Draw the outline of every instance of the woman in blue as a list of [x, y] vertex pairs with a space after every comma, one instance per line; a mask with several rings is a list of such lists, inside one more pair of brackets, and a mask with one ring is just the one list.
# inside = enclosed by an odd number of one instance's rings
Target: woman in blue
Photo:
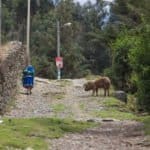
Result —
[[33, 66], [31, 65], [30, 65], [26, 67], [23, 72], [23, 76], [22, 80], [23, 84], [23, 87], [27, 89], [27, 94], [31, 94], [32, 92], [31, 91], [34, 85], [34, 78], [35, 70]]

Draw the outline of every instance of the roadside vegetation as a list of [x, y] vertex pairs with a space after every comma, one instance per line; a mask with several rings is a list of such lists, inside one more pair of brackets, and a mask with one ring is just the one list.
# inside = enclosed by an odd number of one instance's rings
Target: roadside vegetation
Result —
[[81, 122], [68, 119], [47, 118], [42, 118], [22, 119], [17, 119], [13, 118], [13, 119], [4, 118], [3, 122], [0, 126], [0, 150], [9, 149], [24, 149], [29, 147], [34, 149], [37, 150], [44, 150], [48, 149], [47, 139], [50, 139], [62, 137], [65, 133], [68, 133], [81, 132], [88, 128], [90, 128], [96, 126], [96, 123], [86, 122]]
[[[92, 115], [97, 117], [104, 118], [110, 118], [120, 120], [132, 120], [139, 121], [144, 123], [144, 126], [145, 134], [150, 135], [150, 115], [146, 113], [145, 114], [141, 114], [134, 110], [134, 111], [132, 110], [130, 105], [132, 104], [130, 103], [125, 104], [125, 103], [115, 98], [111, 97], [110, 98], [106, 98], [104, 101], [100, 102], [104, 107], [104, 109], [103, 110], [95, 111], [92, 112]], [[136, 105], [135, 106], [136, 108]]]

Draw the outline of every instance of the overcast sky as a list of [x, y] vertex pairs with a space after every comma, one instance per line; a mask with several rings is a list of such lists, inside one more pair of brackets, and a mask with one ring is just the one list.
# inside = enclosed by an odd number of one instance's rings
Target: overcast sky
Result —
[[90, 1], [92, 1], [90, 2], [95, 3], [97, 1], [95, 0], [74, 0], [75, 2], [79, 2], [82, 6], [85, 2]]
[[[75, 0], [73, 1], [78, 2], [82, 5], [86, 2], [89, 1], [87, 0]], [[90, 1], [92, 2], [90, 3], [95, 3], [97, 1], [95, 0], [89, 0]], [[113, 2], [115, 0], [105, 0], [103, 1], [108, 1]]]

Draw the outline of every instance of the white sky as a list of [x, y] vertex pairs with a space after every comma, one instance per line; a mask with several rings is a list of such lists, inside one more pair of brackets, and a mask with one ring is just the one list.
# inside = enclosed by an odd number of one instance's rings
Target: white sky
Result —
[[102, 1], [114, 2], [114, 0], [104, 0]]
[[[89, 1], [87, 0], [75, 0], [73, 1], [78, 2], [82, 5], [86, 2]], [[89, 0], [90, 1], [92, 2], [90, 3], [95, 3], [97, 1], [95, 0]], [[115, 0], [102, 0], [105, 1], [113, 2]]]
[[[88, 1], [88, 0], [73, 0], [76, 2], [78, 2], [82, 5]], [[89, 0], [90, 1], [92, 2], [90, 3], [95, 3], [97, 1], [95, 0]]]

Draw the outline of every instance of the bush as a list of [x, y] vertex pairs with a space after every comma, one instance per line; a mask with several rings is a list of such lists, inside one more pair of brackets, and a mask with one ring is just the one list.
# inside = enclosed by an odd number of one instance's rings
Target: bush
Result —
[[144, 24], [142, 28], [139, 32], [139, 36], [137, 38], [137, 34], [134, 38], [135, 47], [131, 49], [130, 50], [129, 56], [131, 64], [135, 73], [136, 73], [137, 77], [137, 85], [138, 89], [137, 92], [139, 109], [142, 109], [146, 111], [150, 112], [150, 45], [149, 41], [150, 31], [150, 25]]

